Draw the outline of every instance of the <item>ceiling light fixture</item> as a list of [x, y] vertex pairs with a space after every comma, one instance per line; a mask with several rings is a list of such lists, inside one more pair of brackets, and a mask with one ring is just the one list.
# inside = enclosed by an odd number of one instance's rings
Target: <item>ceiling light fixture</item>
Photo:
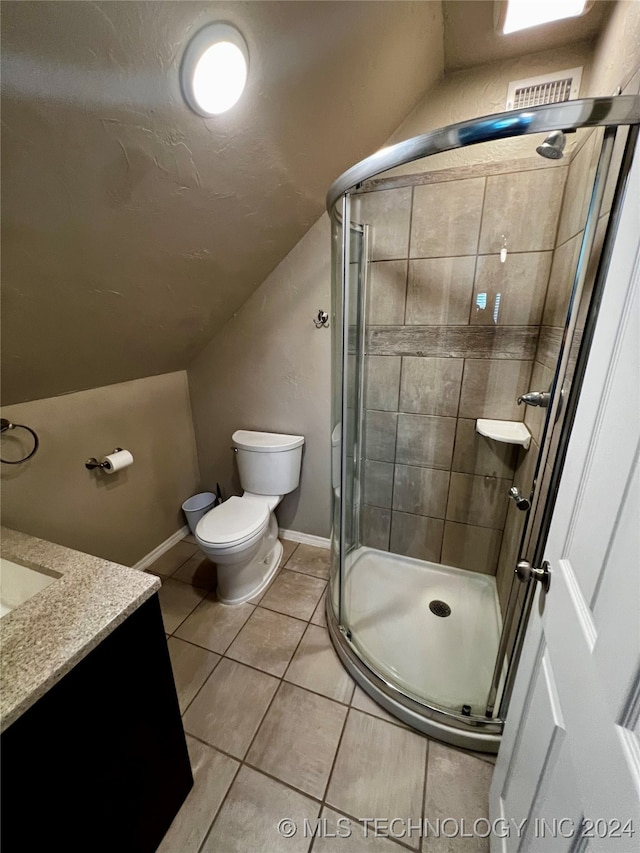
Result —
[[237, 103], [246, 85], [249, 59], [247, 46], [241, 34], [231, 25], [220, 22], [209, 24], [197, 33], [188, 45], [184, 54], [180, 74], [182, 92], [187, 104], [199, 115], [207, 117], [224, 113]]
[[583, 15], [593, 4], [593, 0], [508, 0], [503, 5], [501, 17], [501, 29], [504, 34], [508, 34], [518, 31], [550, 22]]

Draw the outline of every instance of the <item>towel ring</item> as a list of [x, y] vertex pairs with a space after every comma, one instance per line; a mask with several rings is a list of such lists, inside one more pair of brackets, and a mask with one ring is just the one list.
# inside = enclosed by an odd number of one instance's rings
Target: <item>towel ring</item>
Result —
[[21, 428], [29, 432], [32, 436], [34, 440], [34, 446], [30, 453], [23, 458], [18, 460], [7, 460], [0, 458], [0, 462], [4, 464], [21, 464], [34, 456], [39, 447], [39, 439], [35, 431], [26, 425], [14, 424], [3, 418], [0, 421], [0, 434], [5, 432], [10, 429]]

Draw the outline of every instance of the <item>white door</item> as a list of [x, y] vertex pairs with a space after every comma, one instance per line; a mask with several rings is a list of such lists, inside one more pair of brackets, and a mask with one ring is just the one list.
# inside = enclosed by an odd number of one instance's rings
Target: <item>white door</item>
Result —
[[492, 820], [505, 819], [492, 838], [492, 853], [548, 852], [557, 853], [637, 853], [640, 847], [640, 398], [640, 154], [637, 150], [630, 180], [545, 553], [553, 571], [549, 595], [537, 591], [492, 784], [490, 808]]

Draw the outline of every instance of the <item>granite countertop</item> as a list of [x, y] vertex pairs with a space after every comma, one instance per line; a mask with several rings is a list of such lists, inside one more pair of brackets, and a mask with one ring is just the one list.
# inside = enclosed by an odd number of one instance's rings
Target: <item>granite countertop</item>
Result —
[[160, 589], [160, 580], [155, 576], [52, 543], [6, 528], [0, 528], [2, 555], [5, 559], [58, 576], [55, 581], [18, 607], [0, 619], [0, 732], [5, 730], [142, 604]]

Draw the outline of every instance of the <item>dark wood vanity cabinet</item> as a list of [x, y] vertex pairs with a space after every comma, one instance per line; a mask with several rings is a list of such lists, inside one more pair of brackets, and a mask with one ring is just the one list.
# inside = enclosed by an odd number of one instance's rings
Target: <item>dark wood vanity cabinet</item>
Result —
[[153, 853], [192, 787], [193, 781], [157, 594], [142, 605], [3, 733], [1, 740], [2, 782], [2, 853], [27, 853], [54, 849], [87, 853]]

